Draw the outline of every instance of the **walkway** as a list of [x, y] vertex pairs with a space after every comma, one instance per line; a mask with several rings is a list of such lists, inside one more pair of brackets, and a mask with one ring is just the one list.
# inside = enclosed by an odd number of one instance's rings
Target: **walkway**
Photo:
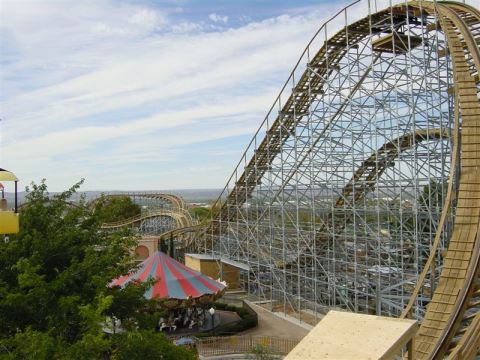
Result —
[[312, 327], [306, 324], [295, 323], [294, 320], [287, 319], [271, 312], [254, 303], [246, 301], [258, 315], [258, 325], [256, 328], [245, 331], [237, 335], [266, 336], [270, 336], [295, 340], [300, 341], [309, 331]]

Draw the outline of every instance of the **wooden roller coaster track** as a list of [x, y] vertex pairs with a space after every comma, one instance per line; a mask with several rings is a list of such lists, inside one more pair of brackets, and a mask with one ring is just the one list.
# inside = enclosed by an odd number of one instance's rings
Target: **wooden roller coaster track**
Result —
[[191, 217], [187, 210], [172, 210], [166, 209], [164, 210], [158, 210], [140, 214], [136, 216], [126, 219], [114, 222], [102, 224], [101, 229], [116, 229], [129, 226], [134, 226], [139, 224], [143, 221], [149, 219], [160, 217], [169, 217], [175, 220], [177, 227], [180, 228], [188, 227], [194, 225], [194, 222]]
[[107, 197], [123, 197], [127, 196], [133, 198], [142, 198], [165, 201], [171, 204], [168, 208], [153, 210], [145, 212], [133, 217], [117, 221], [102, 224], [101, 228], [105, 230], [115, 230], [127, 227], [140, 227], [142, 222], [161, 217], [167, 217], [175, 220], [175, 229], [170, 230], [157, 235], [158, 241], [167, 240], [173, 237], [178, 238], [183, 238], [179, 246], [183, 249], [188, 248], [193, 241], [199, 230], [199, 226], [187, 209], [185, 201], [180, 197], [175, 195], [160, 193], [122, 193], [120, 194], [108, 194]]
[[[109, 194], [105, 195], [107, 197], [120, 197], [141, 198], [166, 201], [171, 204], [171, 208], [178, 209], [186, 209], [187, 207], [185, 202], [182, 197], [171, 194], [159, 193], [138, 192], [129, 193]], [[98, 199], [92, 201], [91, 206], [95, 205], [95, 204]]]
[[[396, 160], [402, 153], [415, 147], [425, 141], [436, 141], [444, 139], [449, 139], [450, 135], [446, 129], [434, 128], [429, 130], [424, 129], [418, 130], [412, 133], [408, 133], [386, 143], [365, 160], [355, 172], [351, 179], [345, 186], [335, 202], [334, 208], [339, 208], [346, 204], [352, 204], [365, 198], [374, 187], [381, 176], [388, 168], [394, 166]], [[333, 211], [330, 215], [325, 218], [318, 232], [323, 235], [332, 225], [332, 218], [336, 215]], [[340, 222], [336, 226], [344, 226], [349, 223], [348, 217], [344, 222]], [[317, 248], [320, 252], [323, 247], [319, 243]], [[326, 240], [323, 236], [322, 238], [316, 240]]]
[[[292, 134], [300, 119], [308, 115], [311, 102], [323, 93], [328, 75], [337, 68], [340, 61], [349, 47], [353, 47], [360, 41], [370, 34], [370, 22], [378, 24], [377, 33], [387, 29], [390, 25], [390, 11], [385, 11], [372, 15], [371, 19], [365, 18], [349, 26], [348, 31], [342, 30], [330, 39], [324, 45], [310, 62], [307, 69], [298, 82], [290, 96], [267, 132], [266, 136], [259, 146], [254, 157], [252, 158], [221, 207], [219, 218], [215, 218], [213, 232], [219, 231], [216, 227], [219, 222], [227, 222], [231, 220], [235, 212], [229, 210], [247, 201], [275, 158], [282, 150], [283, 146]], [[336, 111], [338, 116], [345, 108], [345, 104]], [[352, 94], [357, 90], [353, 88]]]
[[480, 349], [480, 334], [478, 327], [480, 308], [480, 283], [479, 279], [480, 263], [480, 176], [480, 104], [478, 96], [478, 75], [480, 71], [480, 15], [477, 10], [466, 5], [448, 2], [435, 5], [428, 3], [412, 3], [412, 6], [423, 6], [425, 10], [438, 12], [441, 27], [446, 36], [452, 61], [455, 84], [454, 91], [456, 112], [461, 118], [461, 129], [453, 129], [461, 134], [459, 145], [461, 150], [459, 187], [454, 226], [438, 284], [416, 338], [416, 356], [420, 359], [442, 358], [447, 354], [451, 358], [474, 358]]
[[393, 166], [395, 159], [404, 151], [408, 150], [424, 141], [432, 140], [449, 139], [450, 137], [446, 129], [435, 128], [426, 130], [427, 129], [418, 130], [413, 133], [408, 133], [385, 144], [364, 161], [354, 174], [352, 178], [344, 188], [335, 203], [335, 207], [340, 207], [348, 202], [352, 203], [366, 196], [369, 191], [374, 187], [378, 179], [388, 167]]
[[[306, 70], [301, 77], [290, 96], [267, 132], [265, 137], [241, 175], [235, 183], [235, 187], [228, 193], [227, 199], [223, 202], [212, 224], [214, 233], [218, 232], [219, 223], [231, 221], [235, 215], [235, 211], [230, 211], [247, 201], [277, 155], [282, 151], [282, 147], [292, 135], [300, 119], [308, 115], [310, 103], [323, 94], [329, 74], [336, 69], [349, 48], [353, 48], [367, 36], [377, 33], [388, 32], [391, 25], [391, 11], [387, 9], [360, 20], [348, 26], [326, 41], [324, 45], [309, 63]], [[349, 97], [353, 96], [360, 87], [370, 70], [369, 68], [349, 93]], [[348, 102], [344, 102], [337, 110], [332, 119], [337, 118], [345, 109]], [[287, 174], [286, 179], [293, 178], [295, 169], [291, 174]], [[304, 159], [300, 161], [297, 167], [301, 166], [309, 152], [307, 152]], [[315, 146], [316, 141], [311, 146], [312, 151]], [[327, 132], [327, 126], [323, 132]], [[376, 25], [372, 29], [372, 24]], [[321, 139], [320, 135], [317, 140]]]
[[[434, 128], [430, 129], [423, 129], [403, 135], [384, 144], [363, 162], [355, 172], [351, 179], [344, 187], [334, 203], [334, 209], [339, 208], [346, 204], [357, 202], [368, 196], [369, 192], [373, 189], [381, 175], [390, 167], [394, 166], [396, 160], [401, 153], [410, 150], [425, 141], [438, 141], [444, 139], [450, 139], [450, 135], [446, 129]], [[325, 234], [328, 232], [332, 225], [335, 212], [333, 211], [322, 219], [322, 224], [318, 230], [318, 233], [323, 235], [317, 239], [317, 250], [322, 252], [322, 244], [326, 239]], [[350, 219], [343, 219], [346, 221], [338, 222], [336, 226], [346, 227]], [[272, 258], [280, 268], [290, 265]], [[308, 249], [303, 249], [300, 253], [300, 259], [303, 252]], [[295, 254], [296, 261], [298, 254]], [[268, 254], [263, 255], [270, 257]]]

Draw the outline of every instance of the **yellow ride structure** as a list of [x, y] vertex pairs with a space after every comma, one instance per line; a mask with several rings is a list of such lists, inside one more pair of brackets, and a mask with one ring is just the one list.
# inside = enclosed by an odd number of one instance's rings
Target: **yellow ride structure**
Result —
[[0, 182], [14, 182], [15, 192], [15, 197], [13, 210], [9, 210], [9, 205], [5, 196], [3, 185], [1, 187], [0, 210], [0, 234], [5, 235], [10, 234], [14, 234], [19, 232], [19, 225], [18, 202], [18, 189], [17, 191], [18, 178], [11, 172], [4, 169], [0, 168]]

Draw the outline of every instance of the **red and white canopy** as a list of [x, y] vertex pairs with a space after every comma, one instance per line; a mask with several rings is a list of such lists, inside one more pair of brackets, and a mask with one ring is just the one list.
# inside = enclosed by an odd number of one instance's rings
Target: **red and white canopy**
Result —
[[117, 278], [109, 286], [116, 286], [125, 287], [128, 283], [135, 281], [144, 282], [152, 278], [156, 280], [155, 284], [144, 294], [147, 299], [157, 298], [162, 299], [175, 299], [180, 300], [197, 299], [209, 294], [209, 300], [219, 296], [223, 293], [226, 288], [226, 284], [218, 282], [203, 274], [189, 268], [163, 253], [158, 251], [142, 262], [138, 270], [128, 275]]

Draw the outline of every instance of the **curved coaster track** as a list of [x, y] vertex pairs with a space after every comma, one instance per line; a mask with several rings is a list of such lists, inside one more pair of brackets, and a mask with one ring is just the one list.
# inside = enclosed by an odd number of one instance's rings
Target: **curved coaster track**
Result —
[[[121, 193], [119, 194], [107, 194], [106, 197], [130, 197], [135, 203], [147, 207], [147, 210], [136, 216], [118, 221], [103, 224], [101, 228], [105, 230], [116, 230], [128, 227], [135, 228], [144, 237], [154, 236], [158, 237], [158, 241], [170, 239], [175, 235], [175, 238], [180, 238], [177, 233], [180, 228], [182, 233], [187, 229], [198, 227], [197, 223], [192, 217], [183, 198], [172, 194], [154, 193]], [[188, 246], [194, 239], [193, 232], [190, 232], [181, 238], [180, 242], [177, 246], [182, 249]], [[95, 201], [93, 201], [91, 206], [95, 206]]]
[[[142, 204], [149, 205], [159, 208], [186, 209], [187, 207], [185, 202], [183, 198], [179, 196], [171, 194], [160, 193], [152, 192], [124, 192], [126, 193], [105, 194], [105, 197], [109, 198], [122, 197], [129, 197], [135, 202]], [[101, 198], [97, 198], [91, 202], [91, 206], [94, 206], [95, 204]]]
[[104, 223], [101, 228], [104, 229], [117, 229], [130, 226], [135, 227], [145, 227], [144, 223], [149, 220], [158, 218], [165, 217], [172, 219], [175, 223], [174, 228], [183, 228], [188, 227], [193, 225], [193, 221], [188, 211], [165, 209], [167, 210], [159, 210], [149, 211], [130, 218], [125, 219], [115, 222], [108, 223]]
[[245, 277], [245, 286], [249, 293], [269, 301], [273, 308], [306, 320], [329, 308], [343, 308], [351, 311], [417, 318], [422, 322], [414, 343], [418, 359], [473, 359], [480, 351], [480, 68], [480, 12], [475, 7], [456, 2], [405, 1], [380, 9], [380, 1], [357, 1], [338, 12], [321, 27], [307, 46], [276, 100], [243, 155], [214, 207], [215, 213], [208, 227], [186, 227], [185, 233], [199, 232], [190, 248], [248, 264], [250, 271]]

